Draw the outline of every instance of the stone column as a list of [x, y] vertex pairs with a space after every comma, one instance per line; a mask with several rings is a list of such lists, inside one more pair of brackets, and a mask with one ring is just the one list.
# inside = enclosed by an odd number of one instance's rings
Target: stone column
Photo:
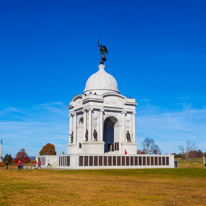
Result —
[[72, 115], [70, 113], [69, 118], [69, 143], [71, 143], [71, 141], [70, 137], [72, 133]]
[[92, 109], [89, 109], [89, 124], [88, 128], [89, 126], [88, 131], [88, 140], [91, 141], [92, 141]]
[[83, 135], [83, 142], [85, 139], [85, 135], [87, 127], [87, 110], [83, 110], [84, 115], [83, 120], [84, 124]]
[[133, 118], [132, 123], [133, 121], [133, 126], [132, 127], [133, 131], [132, 142], [135, 142], [135, 116], [136, 112], [133, 112], [132, 114]]
[[76, 125], [77, 119], [77, 115], [75, 112], [73, 120], [73, 142], [76, 143], [77, 143], [77, 129]]
[[100, 109], [99, 114], [99, 136], [98, 134], [99, 138], [98, 137], [99, 141], [103, 141], [103, 110]]
[[127, 112], [123, 111], [122, 111], [121, 115], [122, 113], [122, 142], [126, 143], [124, 142], [126, 142], [126, 138], [125, 125], [125, 113]]

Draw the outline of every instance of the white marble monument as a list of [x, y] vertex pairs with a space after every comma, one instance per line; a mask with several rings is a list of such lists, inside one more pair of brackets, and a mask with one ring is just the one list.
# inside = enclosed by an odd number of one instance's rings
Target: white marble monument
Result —
[[70, 109], [69, 118], [70, 116], [69, 135], [68, 154], [102, 154], [124, 154], [126, 149], [128, 154], [136, 154], [137, 149], [137, 145], [135, 141], [135, 115], [136, 113], [135, 108], [137, 104], [134, 99], [128, 98], [120, 94], [115, 78], [105, 71], [105, 65], [101, 64], [99, 66], [99, 70], [88, 79], [84, 90], [84, 94], [75, 96], [68, 107]]
[[[105, 71], [105, 66], [102, 62], [99, 66], [99, 70], [87, 80], [83, 94], [74, 96], [68, 107], [70, 111], [69, 114], [69, 135], [68, 154], [65, 154], [53, 156], [45, 155], [36, 157], [37, 161], [42, 161], [42, 168], [47, 167], [47, 160], [51, 162], [53, 168], [72, 169], [102, 169], [139, 168], [174, 168], [174, 155], [155, 155], [137, 154], [137, 144], [135, 140], [135, 117], [137, 104], [134, 99], [128, 98], [120, 94], [115, 78]], [[105, 61], [104, 54], [101, 61]]]

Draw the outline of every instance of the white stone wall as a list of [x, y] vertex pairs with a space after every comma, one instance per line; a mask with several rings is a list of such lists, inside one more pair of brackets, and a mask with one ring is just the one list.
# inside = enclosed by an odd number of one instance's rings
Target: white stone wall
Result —
[[[154, 168], [174, 168], [174, 156], [172, 155], [119, 155], [115, 154], [105, 155], [98, 156], [100, 155], [89, 155], [88, 156], [84, 155], [59, 155], [53, 156], [53, 159], [51, 156], [37, 156], [37, 161], [39, 157], [45, 157], [47, 162], [48, 158], [52, 164], [52, 168], [69, 169], [127, 169]], [[60, 157], [63, 157], [62, 165], [60, 167], [60, 163], [59, 161]], [[80, 157], [82, 157], [83, 163], [84, 164], [80, 165]], [[169, 164], [167, 165], [166, 157], [167, 158], [169, 158]], [[69, 157], [69, 166], [67, 166], [68, 162], [66, 157]], [[87, 156], [87, 165], [85, 165], [85, 159]], [[100, 164], [100, 157], [102, 157], [102, 164]], [[104, 162], [104, 161], [104, 157], [106, 157], [108, 161]], [[90, 158], [92, 158], [92, 165], [90, 165]], [[163, 157], [165, 161], [163, 166]], [[120, 161], [118, 164], [118, 159], [119, 157]], [[46, 166], [42, 166], [42, 168], [46, 168]], [[95, 156], [97, 160], [95, 163]], [[114, 156], [115, 158], [115, 163], [114, 160]], [[123, 163], [123, 159], [124, 157], [124, 161]], [[152, 160], [153, 157], [153, 162]], [[157, 158], [156, 160], [154, 159]]]
[[47, 168], [48, 162], [49, 159], [51, 166], [52, 164], [52, 168], [58, 168], [59, 163], [58, 160], [59, 156], [57, 155], [40, 155], [42, 156], [37, 156], [36, 159], [37, 163], [38, 161], [38, 157], [43, 158], [41, 157], [45, 157], [45, 165], [42, 165], [42, 168]]

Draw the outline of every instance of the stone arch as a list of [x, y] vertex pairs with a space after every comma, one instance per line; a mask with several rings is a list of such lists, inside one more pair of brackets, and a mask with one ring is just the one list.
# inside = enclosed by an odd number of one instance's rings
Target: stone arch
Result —
[[103, 140], [105, 143], [104, 153], [105, 152], [113, 151], [115, 150], [114, 146], [115, 148], [115, 142], [119, 141], [118, 140], [118, 136], [117, 138], [118, 135], [119, 123], [117, 118], [113, 116], [108, 116], [104, 121], [103, 139]]
[[117, 119], [117, 123], [115, 124], [120, 125], [122, 124], [122, 123], [121, 119], [119, 115], [119, 113], [107, 112], [104, 114], [104, 121], [109, 117], [113, 117]]

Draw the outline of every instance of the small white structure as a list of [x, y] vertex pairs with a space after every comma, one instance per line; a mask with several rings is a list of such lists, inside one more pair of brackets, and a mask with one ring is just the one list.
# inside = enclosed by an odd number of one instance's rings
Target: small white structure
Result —
[[120, 94], [115, 78], [105, 71], [105, 65], [100, 64], [99, 69], [96, 73], [89, 77], [82, 95], [77, 95], [73, 98], [68, 107], [70, 109], [69, 118], [69, 134], [68, 155], [49, 156], [38, 156], [37, 159], [42, 161], [42, 167], [46, 167], [48, 159], [54, 167], [72, 169], [117, 168], [151, 168], [158, 167], [169, 168], [174, 167], [174, 155], [137, 155], [137, 144], [135, 140], [135, 117], [137, 104], [134, 99], [125, 97], [126, 96]]

